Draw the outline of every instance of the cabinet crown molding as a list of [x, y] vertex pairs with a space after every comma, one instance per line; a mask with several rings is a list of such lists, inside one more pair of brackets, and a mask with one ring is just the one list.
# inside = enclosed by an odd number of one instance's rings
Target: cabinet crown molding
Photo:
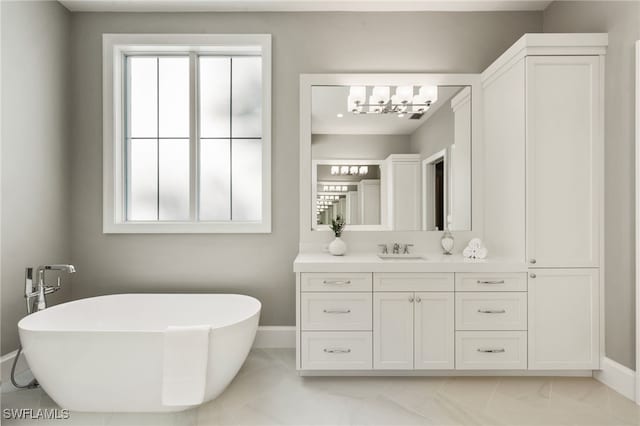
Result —
[[543, 55], [605, 55], [608, 44], [608, 33], [528, 33], [523, 36], [493, 62], [481, 75], [482, 86], [485, 87], [492, 83], [497, 77], [510, 68], [521, 59], [526, 56]]

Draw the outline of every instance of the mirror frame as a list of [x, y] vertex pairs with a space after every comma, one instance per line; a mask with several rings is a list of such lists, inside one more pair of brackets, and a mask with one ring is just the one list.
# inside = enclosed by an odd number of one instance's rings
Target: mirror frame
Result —
[[[300, 240], [301, 244], [323, 241], [323, 237], [315, 236], [328, 228], [315, 226], [314, 222], [316, 218], [312, 210], [313, 192], [312, 177], [314, 164], [311, 155], [311, 125], [312, 103], [311, 94], [313, 86], [340, 86], [363, 85], [369, 86], [382, 85], [392, 86], [405, 85], [467, 86], [471, 87], [471, 136], [472, 140], [471, 155], [471, 230], [453, 231], [461, 236], [471, 238], [482, 233], [482, 183], [482, 157], [483, 147], [480, 124], [482, 93], [480, 74], [444, 74], [422, 73], [378, 73], [374, 74], [300, 74]], [[381, 230], [377, 225], [375, 231], [369, 226], [363, 225], [348, 229], [364, 236], [370, 234], [374, 237], [382, 234], [394, 238], [394, 234], [406, 235], [413, 233], [438, 235], [443, 231], [426, 231], [422, 230], [404, 231]]]

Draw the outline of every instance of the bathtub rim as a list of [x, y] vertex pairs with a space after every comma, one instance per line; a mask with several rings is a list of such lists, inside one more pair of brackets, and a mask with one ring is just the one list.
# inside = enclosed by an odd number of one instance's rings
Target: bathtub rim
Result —
[[204, 322], [192, 325], [209, 325], [211, 330], [219, 330], [233, 326], [246, 321], [261, 314], [262, 305], [261, 301], [252, 296], [233, 293], [117, 293], [113, 294], [103, 295], [84, 298], [61, 303], [47, 308], [47, 309], [24, 316], [17, 324], [19, 332], [39, 333], [37, 332], [56, 333], [102, 333], [106, 334], [119, 333], [156, 333], [163, 334], [171, 324], [161, 329], [146, 329], [142, 328], [132, 329], [84, 329], [70, 328], [30, 327], [24, 325], [33, 322], [37, 322], [38, 317], [45, 315], [49, 312], [72, 304], [78, 304], [88, 300], [111, 298], [121, 296], [147, 296], [151, 295], [164, 296], [189, 295], [238, 296], [243, 298], [250, 299], [255, 305], [254, 309], [240, 319], [236, 321], [218, 326]]

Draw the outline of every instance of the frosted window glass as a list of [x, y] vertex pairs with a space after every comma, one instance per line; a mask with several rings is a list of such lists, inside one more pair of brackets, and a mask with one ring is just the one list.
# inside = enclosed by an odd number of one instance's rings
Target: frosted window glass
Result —
[[190, 184], [189, 173], [189, 139], [164, 139], [159, 141], [159, 220], [188, 220], [190, 215], [190, 208], [189, 201], [190, 193], [189, 188]]
[[262, 61], [260, 57], [235, 57], [232, 61], [232, 137], [262, 137], [262, 86], [261, 82], [262, 72]]
[[157, 141], [153, 139], [134, 139], [130, 140], [128, 176], [128, 185], [129, 189], [128, 198], [128, 219], [134, 221], [157, 220], [157, 197], [158, 193], [157, 180]]
[[230, 161], [230, 141], [227, 139], [212, 139], [208, 140], [201, 140], [200, 153], [200, 219], [206, 221], [227, 221], [231, 219], [230, 212], [231, 208], [230, 199], [231, 190]]
[[199, 64], [200, 124], [200, 131], [201, 137], [230, 137], [230, 58], [210, 57], [199, 57]]
[[239, 139], [232, 142], [232, 215], [234, 221], [259, 221], [261, 218], [262, 194], [262, 144], [261, 140], [251, 139]]
[[128, 57], [130, 81], [129, 79], [129, 97], [130, 101], [129, 118], [129, 135], [132, 137], [157, 137], [157, 82], [157, 58], [153, 57]]
[[158, 84], [159, 90], [159, 136], [166, 138], [189, 138], [189, 57], [160, 57], [159, 62]]

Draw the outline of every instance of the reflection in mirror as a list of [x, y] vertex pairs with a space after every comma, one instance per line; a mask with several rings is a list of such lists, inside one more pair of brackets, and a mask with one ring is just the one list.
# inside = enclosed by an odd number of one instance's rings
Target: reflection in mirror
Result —
[[386, 230], [442, 230], [448, 227], [453, 230], [471, 230], [471, 89], [467, 86], [390, 86], [312, 86], [312, 133], [311, 138], [313, 197], [313, 228], [328, 224], [338, 215], [344, 217], [351, 230], [359, 228]]
[[356, 162], [348, 164], [340, 161], [326, 163], [317, 163], [316, 209], [317, 213], [317, 225], [327, 225], [339, 215], [344, 218], [347, 225], [381, 225], [380, 206], [380, 168], [379, 164]]

